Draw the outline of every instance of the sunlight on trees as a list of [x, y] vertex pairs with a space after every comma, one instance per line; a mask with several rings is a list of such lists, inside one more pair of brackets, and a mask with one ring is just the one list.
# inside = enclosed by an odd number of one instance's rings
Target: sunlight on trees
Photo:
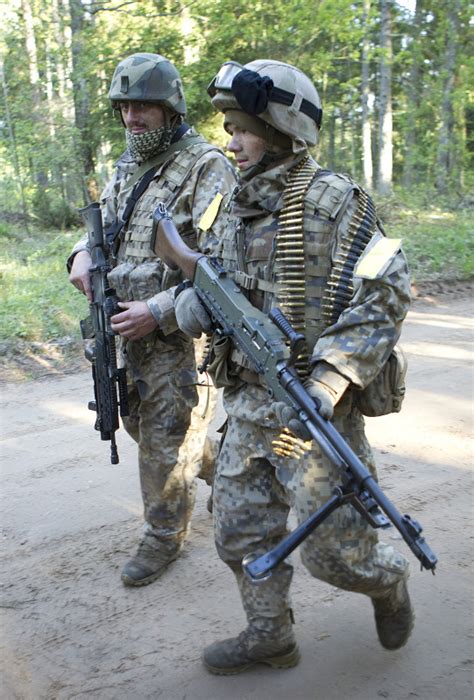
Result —
[[188, 120], [215, 142], [225, 146], [225, 135], [207, 97], [206, 86], [223, 61], [233, 59], [244, 63], [260, 56], [295, 63], [312, 77], [323, 99], [324, 119], [317, 155], [324, 166], [346, 172], [382, 193], [402, 184], [409, 189], [422, 187], [442, 194], [467, 191], [472, 185], [473, 120], [473, 60], [468, 50], [469, 8], [467, 0], [431, 0], [366, 0], [356, 3], [345, 0], [259, 0], [251, 5], [237, 0], [11, 0], [0, 4], [3, 20], [0, 30], [0, 115], [1, 207], [4, 218], [17, 217], [63, 228], [76, 221], [76, 208], [96, 197], [123, 147], [123, 127], [113, 119], [107, 97], [109, 82], [115, 66], [124, 56], [137, 51], [160, 52], [175, 62], [182, 74], [189, 110]]

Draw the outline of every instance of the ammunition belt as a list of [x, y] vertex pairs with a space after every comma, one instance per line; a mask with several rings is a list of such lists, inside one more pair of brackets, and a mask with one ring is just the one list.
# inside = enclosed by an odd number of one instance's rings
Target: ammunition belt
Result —
[[[287, 185], [283, 193], [283, 207], [280, 212], [276, 240], [276, 250], [275, 257], [278, 271], [276, 277], [277, 286], [276, 303], [286, 317], [297, 332], [305, 333], [306, 286], [305, 275], [304, 233], [304, 217], [305, 195], [318, 170], [307, 156], [289, 173]], [[306, 377], [309, 373], [309, 354], [307, 349], [297, 357], [295, 367], [300, 377]]]
[[354, 291], [353, 284], [353, 273], [356, 265], [375, 231], [377, 221], [374, 204], [365, 191], [359, 189], [358, 196], [358, 207], [349, 224], [347, 232], [344, 236], [341, 244], [338, 249], [322, 300], [322, 318], [326, 327], [335, 323], [341, 314], [348, 306], [353, 296]]

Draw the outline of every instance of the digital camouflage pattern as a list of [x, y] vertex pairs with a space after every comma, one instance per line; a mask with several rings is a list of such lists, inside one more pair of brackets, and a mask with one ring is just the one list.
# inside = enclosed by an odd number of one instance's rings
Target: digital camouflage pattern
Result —
[[[159, 201], [166, 205], [180, 233], [190, 246], [211, 253], [227, 224], [226, 203], [236, 184], [234, 171], [222, 152], [197, 137], [192, 129], [180, 140], [182, 150], [160, 155], [161, 162], [153, 180], [134, 208], [117, 253], [117, 265], [109, 275], [109, 281], [122, 301], [146, 300], [160, 327], [139, 341], [127, 341], [120, 337], [120, 353], [128, 374], [130, 415], [123, 419], [124, 427], [138, 444], [140, 478], [145, 514], [145, 531], [162, 540], [182, 542], [189, 526], [194, 500], [195, 478], [207, 457], [213, 452], [211, 446], [205, 443], [208, 424], [214, 410], [216, 391], [197, 375], [193, 341], [177, 330], [173, 309], [173, 285], [180, 281], [179, 275], [166, 270], [151, 248], [152, 214]], [[100, 197], [105, 228], [110, 225], [123, 211], [140, 169], [126, 152], [116, 165], [116, 172]], [[199, 221], [218, 191], [225, 196], [218, 215], [210, 229], [205, 232], [199, 230]], [[84, 238], [75, 248], [73, 253], [88, 246]], [[204, 476], [209, 479], [209, 462]]]
[[[219, 458], [214, 485], [214, 509], [216, 540], [219, 555], [235, 573], [249, 622], [258, 628], [273, 624], [272, 620], [291, 608], [289, 592], [293, 569], [289, 559], [278, 566], [267, 581], [252, 582], [241, 573], [241, 558], [250, 552], [262, 554], [283, 539], [287, 533], [287, 518], [292, 507], [300, 523], [329, 499], [335, 486], [340, 483], [340, 473], [321, 453], [317, 445], [299, 460], [275, 456], [271, 442], [279, 435], [279, 430], [260, 427], [257, 423], [231, 416]], [[312, 575], [334, 586], [376, 597], [406, 575], [409, 563], [390, 546], [377, 541], [377, 534], [351, 506], [346, 505], [336, 511], [303, 542], [299, 550], [303, 563]], [[334, 425], [369, 469], [375, 474], [373, 456], [364, 434], [363, 419], [360, 414], [336, 417]], [[255, 386], [248, 386], [245, 393], [256, 402], [267, 402], [265, 389]], [[238, 411], [239, 396], [226, 400], [226, 409]]]
[[[242, 557], [250, 552], [261, 554], [285, 537], [290, 506], [301, 522], [328, 500], [341, 475], [315, 445], [302, 459], [278, 457], [272, 450], [272, 442], [281, 430], [264, 387], [250, 383], [237, 384], [224, 390], [224, 407], [229, 417], [227, 430], [218, 461], [214, 490], [214, 506], [216, 541], [219, 554], [235, 573], [250, 627], [276, 624], [291, 607], [289, 593], [293, 565], [287, 560], [279, 565], [267, 581], [255, 584], [243, 578], [239, 568]], [[334, 325], [326, 329], [322, 316], [321, 302], [338, 248], [344, 245], [349, 222], [357, 208], [358, 186], [344, 176], [326, 172], [314, 180], [306, 196], [304, 213], [306, 289], [306, 334], [312, 363], [324, 361], [357, 386], [366, 386], [382, 367], [399, 336], [401, 324], [409, 306], [409, 278], [404, 253], [395, 254], [386, 271], [375, 280], [354, 279], [355, 293], [350, 305]], [[407, 560], [390, 546], [378, 542], [377, 534], [351, 506], [344, 506], [331, 515], [300, 547], [302, 561], [312, 575], [333, 585], [377, 598], [409, 573]], [[251, 301], [266, 312], [274, 305], [279, 262], [275, 260], [275, 238], [288, 172], [300, 159], [296, 158], [291, 164], [279, 165], [253, 178], [235, 195], [233, 212], [239, 217], [239, 223], [225, 232], [218, 252], [227, 270], [239, 270], [235, 279], [253, 278], [255, 284], [247, 284]], [[375, 474], [373, 455], [364, 433], [364, 419], [352, 401], [352, 392], [350, 388], [336, 407], [334, 425], [366, 466]], [[239, 353], [233, 352], [230, 361], [232, 373], [239, 374]], [[281, 635], [288, 634], [284, 624]], [[373, 235], [383, 235], [378, 228]]]
[[173, 64], [161, 55], [148, 53], [137, 53], [126, 58], [118, 64], [113, 76], [108, 96], [113, 103], [121, 100], [150, 102], [160, 104], [181, 115], [186, 115], [186, 106], [181, 79], [179, 73]]

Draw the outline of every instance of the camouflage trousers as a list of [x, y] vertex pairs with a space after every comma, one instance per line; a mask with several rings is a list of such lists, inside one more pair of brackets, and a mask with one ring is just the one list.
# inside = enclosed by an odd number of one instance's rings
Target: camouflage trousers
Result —
[[[329, 499], [335, 486], [340, 483], [340, 474], [316, 446], [301, 459], [277, 457], [273, 452], [271, 442], [280, 432], [231, 415], [218, 460], [214, 484], [214, 511], [216, 544], [219, 555], [235, 574], [248, 620], [265, 630], [265, 620], [278, 617], [291, 607], [289, 592], [293, 569], [289, 558], [280, 564], [266, 581], [253, 583], [242, 573], [241, 560], [247, 553], [263, 554], [282, 540], [287, 533], [287, 521], [291, 507], [299, 524]], [[351, 505], [344, 505], [331, 514], [299, 547], [302, 562], [313, 576], [339, 588], [375, 597], [407, 575], [408, 561], [391, 546], [379, 542], [377, 534]], [[334, 419], [335, 426], [366, 466], [375, 474], [372, 452], [365, 436], [363, 418], [357, 410], [347, 416]]]
[[195, 480], [202, 470], [208, 472], [202, 476], [208, 479], [212, 470], [216, 449], [207, 434], [209, 423], [213, 416], [216, 402], [216, 391], [208, 380], [197, 375], [193, 342], [179, 335], [166, 343], [156, 338], [127, 344], [122, 354], [127, 369], [130, 410], [130, 415], [122, 420], [125, 428], [138, 445], [138, 458], [141, 489], [144, 506], [145, 530], [160, 539], [173, 540], [181, 543], [185, 538], [191, 518], [195, 497]]

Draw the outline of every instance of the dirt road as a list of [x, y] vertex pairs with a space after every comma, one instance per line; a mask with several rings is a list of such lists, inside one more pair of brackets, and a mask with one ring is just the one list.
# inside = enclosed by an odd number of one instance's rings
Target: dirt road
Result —
[[[442, 297], [415, 303], [401, 339], [410, 361], [408, 396], [401, 415], [368, 420], [368, 433], [377, 454], [382, 486], [400, 509], [421, 521], [428, 541], [439, 557], [437, 575], [419, 571], [417, 562], [401, 541], [399, 546], [412, 562], [411, 591], [417, 614], [415, 631], [407, 646], [398, 652], [387, 652], [378, 645], [369, 601], [312, 580], [296, 556], [293, 600], [302, 661], [296, 669], [276, 672], [260, 666], [242, 675], [226, 678], [209, 676], [199, 662], [202, 645], [240, 631], [244, 621], [233, 580], [213, 549], [211, 517], [205, 507], [209, 488], [200, 481], [192, 531], [182, 556], [158, 582], [142, 589], [125, 589], [120, 582], [120, 569], [135, 545], [142, 520], [134, 446], [122, 429], [118, 434], [120, 465], [109, 465], [107, 444], [99, 441], [86, 406], [91, 390], [88, 371], [30, 382], [2, 384], [2, 544], [1, 577], [2, 636], [0, 697], [4, 700], [61, 700], [95, 698], [102, 700], [277, 700], [291, 698], [298, 700], [369, 700], [388, 697], [393, 700], [472, 700], [472, 480], [472, 303], [468, 297]], [[392, 530], [384, 538], [399, 539]]]

